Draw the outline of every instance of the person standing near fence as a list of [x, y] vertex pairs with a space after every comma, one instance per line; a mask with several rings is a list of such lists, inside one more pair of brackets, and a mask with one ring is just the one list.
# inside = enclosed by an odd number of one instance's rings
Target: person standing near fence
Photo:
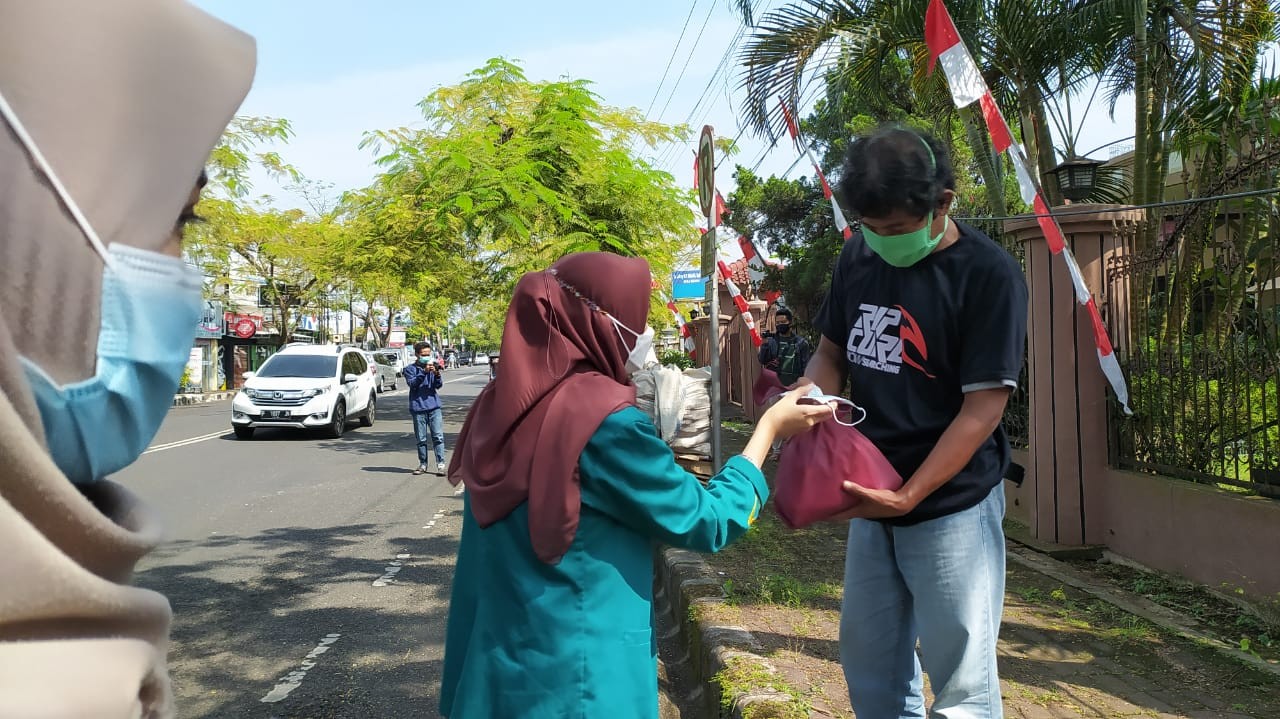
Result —
[[955, 195], [955, 176], [941, 143], [908, 129], [890, 126], [853, 141], [842, 171], [840, 200], [861, 219], [861, 230], [845, 244], [834, 270], [831, 287], [815, 322], [823, 337], [799, 385], [818, 384], [826, 393], [841, 393], [849, 381], [852, 398], [868, 412], [859, 429], [881, 450], [907, 483], [897, 491], [844, 487], [863, 501], [840, 519], [850, 520], [840, 633], [840, 654], [854, 711], [861, 717], [925, 718], [921, 664], [936, 696], [928, 716], [997, 719], [1003, 716], [995, 650], [1003, 604], [1005, 571], [1003, 478], [1010, 462], [1010, 447], [1000, 421], [1011, 390], [1017, 385], [1024, 354], [1028, 293], [1019, 263], [989, 237], [947, 217]]
[[435, 359], [432, 346], [429, 342], [421, 341], [414, 345], [415, 361], [405, 366], [402, 373], [408, 386], [410, 410], [416, 438], [419, 465], [412, 474], [421, 475], [428, 471], [429, 447], [434, 446], [437, 473], [443, 477], [446, 468], [442, 408], [438, 393], [443, 385], [443, 380]]
[[808, 340], [794, 332], [792, 324], [793, 316], [791, 310], [783, 307], [776, 310], [775, 331], [766, 338], [759, 352], [759, 360], [764, 367], [775, 372], [784, 386], [792, 386], [802, 375], [811, 357], [812, 352]]

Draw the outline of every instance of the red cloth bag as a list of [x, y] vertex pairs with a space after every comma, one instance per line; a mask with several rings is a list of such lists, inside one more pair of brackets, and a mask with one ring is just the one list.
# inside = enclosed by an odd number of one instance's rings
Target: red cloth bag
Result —
[[[867, 488], [898, 490], [904, 481], [881, 452], [858, 429], [827, 420], [810, 431], [794, 437], [784, 445], [775, 482], [774, 507], [788, 528], [797, 529], [832, 517], [856, 506], [861, 500], [842, 489], [843, 482], [850, 481]], [[753, 394], [758, 404], [763, 405], [786, 390], [772, 371], [764, 370], [753, 389]]]

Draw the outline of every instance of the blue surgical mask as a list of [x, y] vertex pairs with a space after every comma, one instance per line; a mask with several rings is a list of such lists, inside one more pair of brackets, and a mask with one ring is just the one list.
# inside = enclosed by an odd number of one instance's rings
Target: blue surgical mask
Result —
[[203, 306], [200, 276], [180, 259], [115, 243], [109, 246], [107, 268], [104, 272], [95, 375], [87, 379], [60, 386], [26, 357], [22, 361], [39, 410], [49, 450], [55, 463], [74, 484], [91, 483], [122, 469], [137, 459], [151, 442], [170, 407], [188, 358]]
[[114, 243], [107, 248], [7, 101], [0, 94], [0, 112], [83, 235], [104, 262], [104, 271], [95, 370], [93, 377], [61, 386], [27, 357], [20, 357], [40, 415], [49, 451], [54, 462], [71, 481], [80, 484], [92, 483], [133, 463], [151, 442], [171, 404], [185, 366], [203, 308], [200, 276], [178, 258]]

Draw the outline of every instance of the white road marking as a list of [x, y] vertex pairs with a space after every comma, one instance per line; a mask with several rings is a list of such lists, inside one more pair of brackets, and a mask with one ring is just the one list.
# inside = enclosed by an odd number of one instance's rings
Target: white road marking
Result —
[[270, 692], [259, 700], [264, 703], [274, 703], [284, 700], [289, 694], [300, 686], [307, 673], [317, 664], [316, 660], [330, 648], [340, 637], [340, 633], [331, 633], [320, 639], [316, 647], [306, 655], [299, 667], [281, 679]]
[[393, 582], [395, 577], [402, 570], [404, 561], [411, 558], [410, 554], [405, 553], [396, 555], [396, 559], [390, 562], [385, 568], [383, 575], [372, 582], [372, 587], [384, 587]]
[[225, 429], [205, 435], [153, 446], [142, 453], [143, 455], [165, 450], [194, 444], [223, 436], [227, 433]]

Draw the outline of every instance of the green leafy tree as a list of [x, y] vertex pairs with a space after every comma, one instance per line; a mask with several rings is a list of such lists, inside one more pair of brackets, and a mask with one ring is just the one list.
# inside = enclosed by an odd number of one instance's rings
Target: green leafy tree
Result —
[[374, 149], [385, 172], [354, 201], [374, 229], [364, 235], [366, 243], [392, 249], [406, 263], [404, 271], [427, 270], [447, 276], [437, 290], [461, 304], [479, 297], [506, 296], [520, 273], [544, 267], [568, 252], [595, 250], [646, 257], [657, 274], [669, 272], [675, 250], [695, 242], [689, 192], [677, 187], [673, 178], [632, 155], [628, 148], [635, 142], [652, 144], [683, 137], [685, 130], [646, 121], [637, 111], [604, 107], [583, 80], [529, 81], [516, 63], [494, 58], [459, 85], [441, 88], [421, 102], [424, 129], [399, 128], [368, 133], [362, 145]]

